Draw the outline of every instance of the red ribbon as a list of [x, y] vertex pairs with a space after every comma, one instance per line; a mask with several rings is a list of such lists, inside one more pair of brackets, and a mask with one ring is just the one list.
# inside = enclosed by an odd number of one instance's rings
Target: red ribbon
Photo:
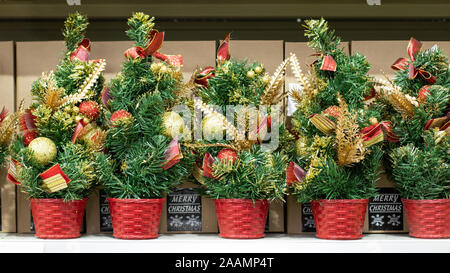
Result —
[[205, 153], [202, 166], [203, 172], [203, 176], [214, 179], [217, 177], [214, 177], [212, 169], [212, 166], [214, 162], [214, 158], [212, 157], [210, 153]]
[[213, 67], [209, 66], [208, 66], [196, 74], [194, 78], [194, 83], [198, 84], [207, 88], [209, 87], [208, 83], [208, 79], [209, 79], [215, 76], [215, 70]]
[[405, 58], [399, 58], [392, 64], [391, 68], [395, 70], [403, 70], [408, 69], [409, 73], [409, 79], [415, 79], [419, 74], [427, 83], [434, 84], [436, 81], [436, 77], [421, 68], [414, 67], [415, 57], [422, 47], [422, 43], [415, 39], [411, 38], [408, 44], [407, 51], [410, 58], [409, 60]]
[[182, 66], [183, 64], [182, 55], [166, 55], [158, 52], [162, 45], [164, 40], [164, 32], [160, 32], [156, 30], [152, 30], [149, 35], [149, 40], [145, 47], [145, 48], [138, 46], [127, 49], [124, 54], [126, 58], [130, 58], [134, 59], [139, 58], [144, 58], [149, 56], [153, 56], [156, 58], [166, 62], [174, 66]]
[[380, 122], [380, 124], [385, 134], [385, 140], [391, 143], [395, 143], [400, 141], [399, 137], [394, 133], [392, 124], [388, 121], [382, 121], [384, 122]]
[[75, 51], [70, 54], [70, 61], [73, 61], [74, 58], [76, 58], [81, 61], [86, 62], [88, 62], [90, 53], [91, 45], [90, 40], [86, 38], [85, 38], [78, 44], [78, 48]]
[[303, 179], [306, 175], [306, 171], [294, 162], [290, 161], [286, 169], [286, 184], [289, 186], [293, 185], [294, 183], [303, 181]]
[[164, 154], [166, 157], [166, 162], [164, 166], [163, 165], [163, 170], [166, 170], [178, 163], [183, 156], [178, 142], [178, 138], [175, 137], [170, 143], [167, 149]]
[[230, 33], [228, 33], [223, 41], [219, 47], [217, 55], [217, 59], [218, 65], [222, 64], [224, 61], [229, 60], [231, 56], [230, 54], [229, 45], [230, 37]]
[[3, 121], [6, 117], [8, 113], [8, 110], [4, 107], [3, 107], [1, 112], [0, 115], [0, 123], [3, 122]]

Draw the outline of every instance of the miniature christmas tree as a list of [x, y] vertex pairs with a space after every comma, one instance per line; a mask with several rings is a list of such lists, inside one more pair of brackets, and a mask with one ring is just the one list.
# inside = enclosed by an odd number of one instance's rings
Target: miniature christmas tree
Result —
[[[198, 87], [196, 92], [200, 97], [194, 98], [194, 108], [204, 114], [201, 126], [204, 138], [200, 140], [194, 133], [195, 143], [185, 143], [184, 145], [194, 150], [198, 160], [197, 168], [194, 175], [203, 186], [205, 194], [215, 199], [282, 199], [285, 191], [284, 177], [287, 157], [279, 152], [273, 152], [277, 149], [279, 124], [283, 118], [281, 114], [280, 105], [284, 97], [283, 93], [284, 73], [288, 61], [283, 62], [272, 77], [267, 74], [263, 65], [256, 62], [251, 63], [247, 60], [236, 60], [231, 57], [229, 50], [230, 35], [228, 34], [218, 49], [216, 68], [208, 67], [195, 74], [194, 81]], [[267, 112], [261, 111], [262, 106], [266, 107]], [[271, 134], [268, 133], [271, 128]]]
[[376, 195], [375, 183], [379, 174], [378, 170], [383, 154], [380, 142], [385, 138], [391, 141], [396, 141], [389, 122], [382, 121], [385, 117], [385, 106], [378, 100], [371, 83], [371, 78], [367, 75], [370, 66], [365, 57], [357, 53], [348, 56], [341, 47], [340, 40], [329, 27], [325, 19], [305, 21], [305, 35], [309, 40], [308, 45], [316, 51], [317, 60], [312, 64], [310, 74], [304, 74], [295, 55], [291, 54], [291, 65], [296, 81], [301, 85], [301, 90], [291, 90], [291, 95], [299, 105], [292, 117], [291, 132], [296, 141], [285, 142], [285, 148], [290, 154], [290, 162], [287, 169], [287, 182], [301, 203], [322, 199], [366, 199]]
[[[178, 142], [189, 128], [185, 126], [182, 118], [176, 113], [171, 111], [172, 107], [183, 101], [186, 90], [180, 69], [182, 64], [181, 56], [168, 56], [157, 52], [163, 43], [164, 33], [154, 29], [154, 18], [142, 13], [135, 13], [128, 21], [129, 29], [126, 33], [134, 42], [134, 46], [126, 51], [122, 71], [109, 83], [108, 88], [103, 95], [103, 100], [109, 112], [110, 123], [107, 135], [106, 146], [109, 155], [103, 154], [98, 157], [97, 162], [101, 165], [100, 172], [101, 180], [107, 194], [110, 198], [131, 199], [144, 199], [161, 198], [181, 183], [191, 174], [193, 163], [192, 155], [185, 152]], [[156, 57], [164, 62], [155, 62]]]
[[450, 198], [450, 171], [449, 167], [450, 161], [449, 149], [450, 145], [450, 95], [449, 91], [450, 85], [450, 72], [448, 58], [437, 45], [427, 50], [422, 51], [420, 42], [411, 37], [408, 47], [409, 59], [400, 58], [391, 67], [397, 71], [393, 81], [378, 80], [377, 84], [380, 88], [380, 94], [392, 106], [391, 119], [395, 132], [399, 138], [399, 143], [390, 147], [389, 152], [392, 175], [403, 198], [410, 199], [437, 199]]
[[89, 40], [84, 37], [88, 22], [86, 17], [78, 13], [73, 13], [65, 21], [63, 33], [65, 39], [66, 51], [55, 72], [43, 73], [41, 77], [32, 84], [31, 91], [33, 102], [31, 106], [22, 113], [20, 120], [20, 129], [23, 135], [17, 136], [10, 148], [11, 158], [9, 176], [11, 181], [21, 186], [23, 192], [27, 193], [30, 198], [49, 198], [69, 200], [79, 200], [87, 197], [97, 184], [95, 159], [97, 153], [102, 151], [106, 134], [102, 127], [103, 119], [100, 98], [104, 80], [102, 73], [106, 65], [105, 60], [89, 60], [90, 44]]

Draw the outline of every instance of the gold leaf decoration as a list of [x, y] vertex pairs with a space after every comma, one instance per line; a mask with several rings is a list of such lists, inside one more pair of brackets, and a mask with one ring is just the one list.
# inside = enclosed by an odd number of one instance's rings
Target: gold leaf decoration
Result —
[[337, 162], [339, 166], [350, 166], [363, 160], [366, 153], [366, 150], [364, 146], [362, 137], [360, 133], [360, 129], [358, 125], [356, 116], [348, 111], [348, 107], [346, 103], [342, 97], [338, 94], [339, 107], [340, 107], [342, 113], [337, 120], [336, 132], [337, 152], [338, 161]]
[[278, 67], [276, 70], [269, 83], [263, 92], [262, 96], [261, 97], [261, 104], [265, 105], [269, 105], [276, 104], [282, 100], [285, 96], [283, 95], [282, 88], [284, 84], [285, 74], [286, 69], [289, 59], [285, 59]]

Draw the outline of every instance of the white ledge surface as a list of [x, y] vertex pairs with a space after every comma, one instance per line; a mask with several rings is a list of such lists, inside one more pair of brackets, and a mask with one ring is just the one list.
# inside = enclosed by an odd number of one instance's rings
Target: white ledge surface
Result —
[[39, 239], [30, 234], [0, 233], [0, 253], [7, 253], [251, 253], [450, 253], [450, 239], [419, 239], [410, 237], [406, 234], [365, 234], [363, 238], [358, 240], [327, 240], [319, 239], [312, 235], [266, 234], [266, 238], [249, 240], [229, 239], [224, 239], [215, 234], [161, 234], [157, 239], [145, 240], [125, 240], [115, 239], [111, 234], [89, 235], [83, 235], [79, 238], [62, 240]]

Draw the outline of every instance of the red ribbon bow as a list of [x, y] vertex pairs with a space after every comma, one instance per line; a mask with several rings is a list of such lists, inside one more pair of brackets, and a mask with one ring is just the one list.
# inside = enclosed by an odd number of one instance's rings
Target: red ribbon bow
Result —
[[149, 56], [153, 56], [156, 58], [166, 62], [174, 66], [182, 66], [183, 64], [182, 55], [167, 55], [157, 52], [161, 47], [164, 40], [164, 32], [160, 32], [156, 30], [152, 30], [149, 35], [149, 40], [145, 48], [138, 46], [127, 49], [124, 54], [126, 58], [130, 58], [134, 59], [139, 58], [144, 58]]
[[434, 84], [437, 78], [430, 73], [420, 68], [414, 66], [415, 57], [422, 47], [422, 43], [415, 39], [411, 38], [408, 44], [407, 51], [410, 58], [409, 60], [405, 58], [399, 58], [392, 64], [391, 68], [395, 70], [402, 70], [409, 69], [409, 79], [415, 79], [419, 74], [428, 84]]

